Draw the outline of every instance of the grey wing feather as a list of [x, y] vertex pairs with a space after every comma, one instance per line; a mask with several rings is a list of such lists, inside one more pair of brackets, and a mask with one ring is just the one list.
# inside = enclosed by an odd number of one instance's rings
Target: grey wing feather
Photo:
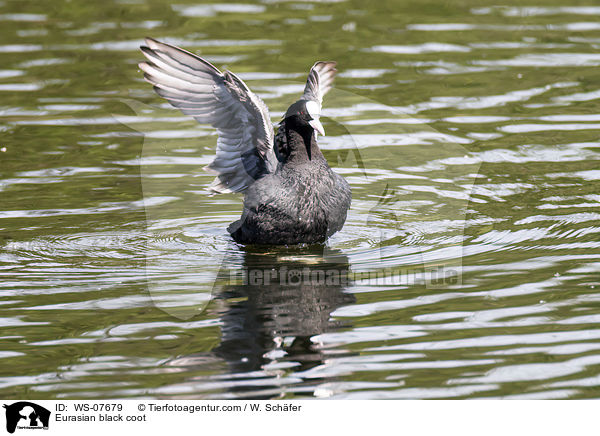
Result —
[[321, 107], [323, 97], [331, 88], [337, 71], [335, 68], [337, 62], [329, 61], [319, 61], [314, 64], [309, 73], [304, 91], [303, 99], [317, 102]]
[[149, 61], [138, 64], [144, 72], [145, 79], [153, 85], [156, 92], [185, 114], [191, 116], [203, 124], [209, 124], [216, 128], [218, 135], [216, 157], [207, 168], [218, 175], [208, 189], [215, 193], [242, 192], [256, 179], [267, 173], [274, 171], [276, 164], [273, 148], [273, 140], [274, 134], [267, 107], [262, 100], [251, 91], [242, 80], [228, 70], [222, 73], [210, 63], [196, 55], [171, 45], [147, 38], [146, 45], [140, 48]]

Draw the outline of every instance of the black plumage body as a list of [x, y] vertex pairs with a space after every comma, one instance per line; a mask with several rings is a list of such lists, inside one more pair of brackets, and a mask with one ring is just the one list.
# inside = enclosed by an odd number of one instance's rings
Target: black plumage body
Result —
[[275, 147], [277, 156], [280, 161], [275, 172], [264, 176], [253, 183], [246, 192], [243, 211], [241, 219], [231, 224], [229, 230], [235, 241], [242, 243], [281, 244], [314, 243], [323, 242], [330, 236], [342, 228], [351, 202], [351, 189], [345, 179], [331, 169], [319, 148], [313, 131], [293, 118], [288, 118], [281, 123], [279, 132], [275, 138]]
[[204, 124], [210, 124], [217, 129], [218, 138], [215, 160], [205, 168], [217, 175], [208, 188], [211, 193], [245, 193], [244, 206], [241, 218], [227, 228], [236, 242], [247, 244], [290, 244], [323, 242], [330, 236], [342, 228], [351, 202], [351, 188], [342, 177], [332, 171], [317, 144], [317, 132], [324, 136], [324, 129], [319, 119], [323, 97], [331, 88], [336, 73], [335, 62], [316, 62], [309, 72], [303, 96], [289, 107], [276, 135], [271, 124], [267, 106], [242, 80], [230, 71], [221, 72], [214, 66], [200, 57], [177, 47], [148, 38], [141, 50], [148, 60], [139, 64], [146, 80], [152, 84], [157, 93], [183, 112]]

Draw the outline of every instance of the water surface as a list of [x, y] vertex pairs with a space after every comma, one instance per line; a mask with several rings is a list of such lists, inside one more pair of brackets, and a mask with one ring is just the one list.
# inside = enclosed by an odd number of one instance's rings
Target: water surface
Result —
[[[597, 398], [600, 384], [600, 149], [598, 141], [600, 126], [600, 8], [591, 3], [521, 2], [441, 2], [277, 1], [242, 3], [165, 2], [148, 0], [90, 2], [1, 0], [0, 13], [0, 396], [7, 398], [459, 398]], [[345, 227], [324, 247], [255, 250], [237, 246], [224, 230], [242, 211], [239, 195], [207, 196], [205, 190], [212, 177], [200, 169], [211, 161], [216, 139], [213, 131], [169, 108], [141, 78], [139, 46], [147, 35], [177, 44], [239, 74], [268, 104], [275, 124], [301, 91], [308, 68], [317, 60], [337, 60], [339, 73], [335, 88], [325, 99], [323, 150], [331, 165], [353, 185], [353, 204]], [[276, 271], [278, 280], [251, 282], [249, 271]]]

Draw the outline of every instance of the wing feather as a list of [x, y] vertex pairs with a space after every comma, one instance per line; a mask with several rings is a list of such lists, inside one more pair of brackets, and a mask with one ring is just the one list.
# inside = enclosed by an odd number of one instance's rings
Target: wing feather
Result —
[[323, 97], [331, 88], [337, 71], [335, 68], [337, 62], [329, 61], [319, 61], [314, 64], [309, 73], [304, 91], [303, 99], [318, 102], [320, 108], [322, 104]]
[[146, 45], [140, 48], [148, 61], [139, 64], [146, 80], [154, 86], [155, 91], [172, 105], [201, 123], [211, 125], [217, 129], [218, 138], [215, 160], [205, 169], [215, 172], [217, 176], [208, 188], [215, 193], [234, 192], [242, 192], [257, 178], [275, 170], [276, 160], [273, 150], [274, 134], [267, 107], [261, 99], [253, 93], [241, 79], [229, 71], [221, 72], [209, 62], [194, 54], [171, 45], [147, 37]]

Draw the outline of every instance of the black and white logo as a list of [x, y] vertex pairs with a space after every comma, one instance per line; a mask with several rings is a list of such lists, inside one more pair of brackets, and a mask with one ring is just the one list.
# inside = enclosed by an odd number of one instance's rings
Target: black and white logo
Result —
[[34, 403], [25, 401], [21, 401], [8, 405], [4, 405], [6, 416], [6, 429], [10, 434], [14, 433], [16, 429], [48, 429], [51, 412], [45, 408]]

